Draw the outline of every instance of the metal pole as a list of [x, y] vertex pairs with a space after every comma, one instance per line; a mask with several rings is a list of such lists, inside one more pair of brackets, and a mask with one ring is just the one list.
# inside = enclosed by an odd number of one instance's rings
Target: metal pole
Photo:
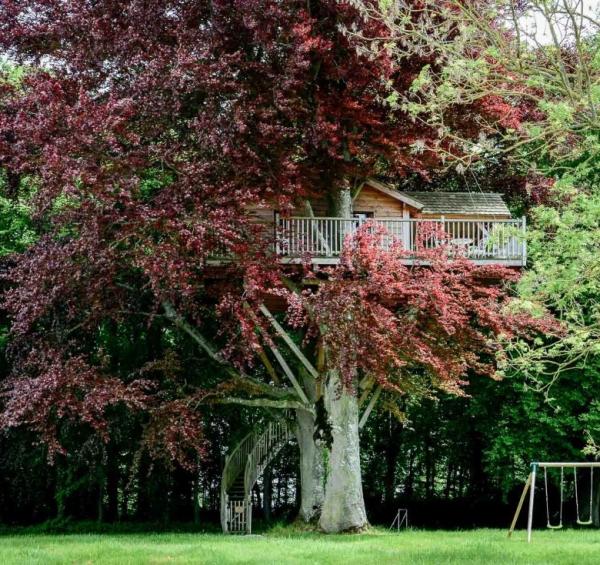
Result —
[[591, 468], [593, 467], [600, 468], [600, 462], [536, 462], [536, 467], [558, 468], [563, 467], [586, 468]]
[[527, 534], [527, 540], [529, 544], [531, 542], [532, 528], [533, 514], [534, 504], [535, 484], [537, 467], [537, 463], [531, 463], [531, 481], [529, 503], [528, 517]]
[[524, 215], [522, 218], [522, 235], [523, 239], [522, 246], [522, 266], [526, 267], [527, 261], [527, 239], [526, 222], [526, 218]]

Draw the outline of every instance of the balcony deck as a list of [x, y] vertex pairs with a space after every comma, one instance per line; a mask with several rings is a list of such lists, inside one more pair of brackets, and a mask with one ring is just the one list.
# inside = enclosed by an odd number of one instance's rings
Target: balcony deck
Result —
[[[400, 242], [409, 253], [405, 263], [413, 263], [410, 252], [416, 252], [416, 243], [420, 238], [421, 231], [425, 228], [431, 230], [432, 222], [439, 231], [447, 234], [447, 241], [457, 253], [479, 264], [500, 264], [513, 267], [523, 267], [526, 263], [526, 219], [490, 220], [399, 218], [370, 218], [366, 220], [325, 217], [277, 217], [276, 222], [277, 253], [285, 263], [298, 263], [309, 254], [315, 264], [338, 264], [345, 238], [356, 231], [360, 226], [366, 224], [382, 229], [381, 244], [386, 249], [394, 242]], [[433, 238], [429, 238], [426, 247], [434, 247], [440, 243]]]

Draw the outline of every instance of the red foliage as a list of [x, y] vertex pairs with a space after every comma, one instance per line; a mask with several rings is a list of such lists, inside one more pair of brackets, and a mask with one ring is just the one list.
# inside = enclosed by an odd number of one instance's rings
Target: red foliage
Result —
[[[153, 404], [136, 388], [95, 368], [92, 358], [83, 358], [82, 343], [93, 339], [101, 320], [120, 320], [138, 308], [140, 295], [151, 296], [153, 314], [166, 299], [199, 324], [212, 305], [205, 298], [207, 256], [224, 246], [238, 255], [227, 282], [220, 287], [221, 311], [229, 313], [251, 343], [254, 321], [246, 317], [243, 303], [278, 285], [277, 269], [265, 244], [269, 238], [250, 222], [248, 207], [270, 201], [284, 208], [298, 198], [335, 191], [342, 181], [372, 175], [383, 158], [395, 174], [427, 173], [440, 162], [435, 152], [413, 152], [414, 141], [434, 139], [437, 132], [384, 105], [386, 79], [406, 89], [425, 63], [417, 58], [397, 72], [384, 55], [373, 60], [359, 54], [340, 32], [338, 24], [366, 26], [369, 36], [385, 33], [375, 22], [362, 22], [350, 5], [332, 0], [200, 0], [196, 1], [138, 0], [3, 0], [0, 4], [0, 49], [33, 66], [22, 85], [0, 89], [0, 151], [4, 167], [37, 180], [36, 217], [45, 234], [8, 274], [13, 286], [2, 302], [12, 319], [15, 357], [15, 377], [11, 382], [4, 425], [33, 424], [49, 438], [57, 417], [81, 416], [101, 433], [103, 409], [116, 402], [159, 415], [166, 431], [150, 433], [172, 456], [174, 438], [189, 437], [189, 418], [175, 416], [183, 404], [155, 394]], [[375, 367], [383, 357], [395, 366], [403, 357], [408, 343], [392, 340], [383, 350], [383, 339], [395, 324], [380, 300], [408, 300], [402, 293], [356, 282], [349, 289], [361, 298], [356, 304], [342, 293], [345, 282], [341, 269], [334, 273], [331, 289], [312, 299], [328, 306], [332, 318], [357, 308], [370, 320], [383, 313], [378, 346], [369, 352]], [[450, 360], [455, 365], [445, 370], [434, 342], [423, 337], [419, 355], [451, 380], [471, 358], [468, 348]], [[450, 334], [460, 318], [450, 302], [436, 306], [434, 295], [415, 304]], [[393, 254], [369, 276], [377, 286], [404, 273]], [[418, 275], [438, 293], [451, 281], [452, 297], [462, 288], [449, 271]], [[457, 111], [461, 127], [475, 131], [473, 113]], [[34, 417], [20, 396], [34, 397], [40, 413]], [[357, 346], [366, 354], [365, 326], [357, 327]], [[33, 348], [40, 352], [30, 367], [27, 352]], [[235, 344], [238, 328], [224, 326], [230, 337]], [[462, 344], [470, 336], [461, 328]], [[398, 355], [387, 350], [401, 346]]]
[[423, 372], [424, 382], [431, 382], [448, 391], [459, 393], [469, 371], [479, 374], [494, 376], [498, 354], [502, 355], [501, 340], [516, 337], [530, 337], [538, 333], [557, 330], [550, 319], [532, 319], [526, 315], [511, 312], [507, 283], [517, 280], [517, 272], [498, 265], [478, 266], [461, 256], [459, 251], [447, 244], [428, 249], [425, 242], [433, 236], [439, 243], [447, 239], [441, 231], [434, 234], [428, 228], [421, 232], [421, 244], [413, 265], [405, 264], [409, 255], [400, 245], [393, 245], [386, 251], [380, 244], [383, 233], [366, 227], [347, 239], [340, 264], [327, 270], [328, 282], [315, 291], [307, 291], [301, 300], [292, 304], [289, 321], [296, 325], [307, 324], [327, 348], [329, 367], [340, 367], [346, 386], [351, 386], [358, 371], [373, 377], [385, 388], [403, 393], [403, 373]]
[[51, 459], [63, 450], [57, 437], [57, 430], [59, 422], [84, 422], [105, 441], [108, 441], [108, 423], [105, 417], [108, 409], [112, 406], [122, 404], [133, 410], [148, 409], [152, 402], [152, 383], [140, 379], [126, 384], [116, 378], [110, 376], [100, 369], [89, 365], [81, 356], [65, 358], [50, 346], [42, 347], [38, 350], [33, 350], [19, 367], [25, 373], [13, 378], [3, 385], [4, 410], [0, 417], [0, 428], [6, 429], [26, 424], [39, 433], [48, 446]]

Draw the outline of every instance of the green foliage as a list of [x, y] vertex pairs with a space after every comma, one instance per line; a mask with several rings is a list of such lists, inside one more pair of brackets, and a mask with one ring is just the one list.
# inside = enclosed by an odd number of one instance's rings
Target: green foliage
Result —
[[12, 86], [19, 86], [21, 83], [27, 72], [26, 67], [14, 65], [6, 59], [3, 59], [0, 55], [0, 82], [7, 83]]
[[139, 187], [140, 197], [143, 200], [149, 200], [158, 192], [174, 181], [175, 175], [170, 171], [157, 167], [152, 167], [145, 171]]
[[[521, 420], [539, 422], [541, 418], [548, 418], [541, 427], [529, 427], [530, 433], [536, 433], [550, 426], [555, 428], [555, 432], [564, 434], [565, 442], [581, 450], [584, 437], [589, 440], [587, 452], [591, 453], [600, 433], [600, 421], [597, 402], [593, 402], [600, 394], [600, 193], [579, 193], [566, 204], [557, 208], [541, 206], [533, 210], [534, 221], [529, 234], [529, 250], [532, 264], [521, 279], [518, 290], [523, 301], [530, 303], [541, 302], [557, 316], [563, 325], [564, 335], [559, 339], [530, 348], [522, 346], [515, 359], [512, 377], [523, 390], [523, 397], [511, 408], [525, 411]], [[531, 395], [530, 388], [543, 395], [544, 403], [538, 398], [533, 404], [524, 398]], [[513, 413], [510, 421], [516, 421]]]
[[534, 221], [530, 234], [529, 251], [533, 266], [526, 272], [519, 285], [519, 293], [524, 299], [541, 301], [554, 312], [566, 326], [569, 345], [569, 358], [574, 359], [584, 356], [586, 360], [600, 355], [600, 193], [586, 194], [582, 192], [561, 208], [539, 207], [534, 210]]
[[35, 242], [36, 238], [35, 230], [33, 228], [30, 216], [30, 206], [25, 198], [10, 199], [2, 196], [0, 192], [0, 257], [17, 252], [22, 252]]

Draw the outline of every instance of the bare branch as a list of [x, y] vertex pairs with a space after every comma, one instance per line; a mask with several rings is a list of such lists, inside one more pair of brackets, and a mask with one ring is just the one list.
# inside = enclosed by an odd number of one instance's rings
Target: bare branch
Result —
[[315, 413], [312, 407], [297, 401], [289, 400], [254, 399], [250, 399], [230, 397], [212, 399], [211, 402], [221, 404], [234, 404], [255, 407], [260, 407], [280, 409], [285, 410], [289, 409], [306, 411], [314, 415]]

